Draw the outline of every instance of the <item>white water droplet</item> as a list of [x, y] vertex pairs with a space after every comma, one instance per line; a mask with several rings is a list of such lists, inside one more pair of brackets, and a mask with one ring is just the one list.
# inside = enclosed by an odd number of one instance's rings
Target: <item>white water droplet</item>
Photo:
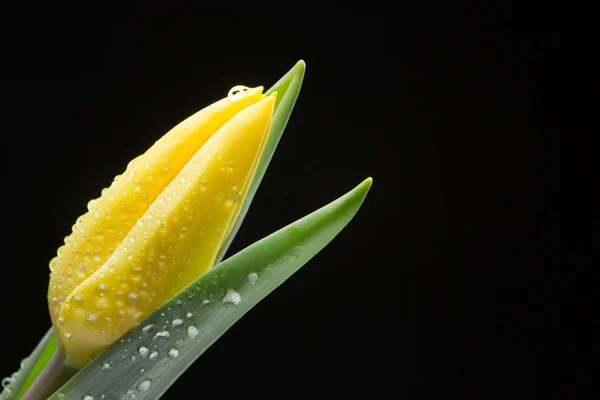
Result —
[[193, 316], [194, 315], [190, 312], [189, 311], [186, 315], [187, 320], [188, 319], [191, 319]]
[[229, 101], [234, 102], [244, 97], [249, 88], [245, 86], [241, 85], [237, 85], [230, 89], [228, 96]]
[[149, 349], [147, 347], [141, 346], [138, 351], [139, 355], [143, 357], [143, 358], [147, 357], [149, 353]]
[[172, 321], [172, 327], [175, 328], [176, 328], [182, 325], [183, 324], [183, 320], [181, 319], [176, 319]]
[[153, 339], [166, 339], [170, 337], [170, 333], [167, 331], [160, 331], [162, 332], [158, 332], [154, 335]]
[[137, 389], [142, 392], [146, 392], [150, 389], [152, 382], [151, 380], [147, 379], [143, 381], [137, 386]]
[[84, 398], [84, 400], [94, 400], [94, 397], [89, 395], [86, 395]]
[[107, 370], [111, 368], [110, 365], [111, 364], [105, 363], [104, 363], [102, 367], [102, 370]]
[[148, 333], [152, 331], [154, 329], [155, 325], [154, 324], [150, 324], [146, 326], [142, 329], [143, 334], [144, 333]]
[[2, 387], [9, 392], [10, 392], [11, 385], [13, 381], [13, 379], [9, 377], [5, 377], [2, 381]]
[[223, 305], [232, 305], [237, 306], [241, 301], [241, 297], [238, 292], [232, 289], [228, 289], [227, 293], [223, 299], [222, 302]]
[[247, 277], [248, 282], [251, 284], [255, 284], [259, 279], [259, 277], [257, 273], [250, 273]]
[[189, 326], [187, 330], [187, 335], [190, 339], [194, 339], [198, 334], [199, 333], [198, 329], [194, 326]]
[[157, 351], [154, 351], [150, 354], [149, 359], [152, 360], [153, 360], [157, 358], [159, 354]]
[[170, 349], [172, 350], [169, 350], [168, 355], [170, 358], [174, 358], [178, 357], [179, 353], [178, 350], [174, 349]]

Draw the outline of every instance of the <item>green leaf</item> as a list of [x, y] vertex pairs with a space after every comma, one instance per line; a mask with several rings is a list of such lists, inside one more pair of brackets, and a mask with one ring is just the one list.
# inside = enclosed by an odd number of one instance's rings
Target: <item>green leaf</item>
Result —
[[56, 347], [56, 342], [54, 332], [52, 328], [50, 328], [29, 356], [21, 362], [21, 368], [9, 378], [13, 381], [8, 385], [9, 389], [4, 389], [0, 395], [0, 400], [7, 400], [18, 399], [22, 396], [42, 370], [54, 352]]
[[289, 119], [296, 101], [298, 97], [303, 80], [305, 71], [305, 62], [301, 60], [272, 87], [266, 93], [267, 95], [277, 91], [277, 98], [274, 113], [268, 138], [256, 171], [245, 199], [237, 219], [228, 237], [224, 243], [216, 259], [215, 266], [221, 261], [238, 231], [242, 223], [270, 162]]
[[141, 324], [78, 373], [57, 392], [50, 399], [81, 399], [88, 395], [99, 400], [103, 395], [108, 399], [126, 399], [135, 393], [136, 399], [158, 399], [199, 356], [249, 310], [287, 279], [331, 241], [347, 224], [359, 209], [372, 183], [370, 177], [348, 193], [328, 205], [260, 240], [213, 268], [203, 275], [151, 315]]

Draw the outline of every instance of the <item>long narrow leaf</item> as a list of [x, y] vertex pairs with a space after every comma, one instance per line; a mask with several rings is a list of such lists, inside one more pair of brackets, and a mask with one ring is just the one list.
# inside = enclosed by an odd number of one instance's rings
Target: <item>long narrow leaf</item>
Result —
[[257, 242], [223, 262], [203, 275], [151, 315], [145, 321], [76, 375], [59, 390], [51, 399], [82, 399], [89, 395], [95, 399], [127, 399], [135, 395], [136, 400], [145, 399], [158, 399], [173, 383], [200, 355], [250, 309], [288, 278], [322, 249], [345, 227], [359, 209], [373, 181], [369, 178], [345, 195], [326, 206]]
[[265, 93], [269, 94], [277, 91], [277, 99], [273, 118], [268, 138], [256, 171], [238, 217], [229, 235], [221, 249], [215, 262], [215, 266], [222, 260], [241, 225], [271, 160], [289, 119], [300, 91], [304, 76], [305, 70], [305, 64], [303, 60], [299, 60], [296, 65]]
[[9, 383], [0, 395], [0, 400], [10, 400], [20, 398], [44, 367], [54, 352], [56, 347], [56, 342], [52, 327], [47, 332], [29, 356], [21, 362], [21, 368], [11, 377]]

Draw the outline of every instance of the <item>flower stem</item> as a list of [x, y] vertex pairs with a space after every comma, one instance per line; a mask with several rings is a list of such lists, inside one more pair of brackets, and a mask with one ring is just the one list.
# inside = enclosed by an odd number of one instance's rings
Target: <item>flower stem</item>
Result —
[[77, 369], [70, 367], [65, 364], [64, 359], [59, 350], [57, 349], [45, 367], [22, 397], [21, 400], [46, 400], [51, 396], [67, 381], [78, 371]]

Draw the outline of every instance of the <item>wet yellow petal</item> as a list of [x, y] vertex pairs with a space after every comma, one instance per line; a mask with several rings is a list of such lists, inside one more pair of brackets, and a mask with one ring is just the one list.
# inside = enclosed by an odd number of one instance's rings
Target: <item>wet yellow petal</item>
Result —
[[59, 315], [61, 323], [59, 330], [69, 364], [76, 367], [84, 366], [89, 358], [118, 339], [138, 324], [150, 313], [212, 266], [225, 236], [238, 213], [267, 139], [275, 103], [275, 95], [271, 95], [239, 112], [219, 129], [189, 161], [175, 178], [151, 205], [104, 264], [87, 279], [76, 287], [66, 299]]
[[261, 87], [244, 91], [235, 98], [229, 97], [210, 105], [182, 122], [157, 141], [148, 151], [131, 162], [124, 173], [114, 181], [110, 187], [103, 190], [101, 198], [91, 201], [88, 206], [89, 211], [78, 220], [71, 235], [65, 239], [65, 245], [58, 250], [58, 255], [51, 262], [50, 267], [51, 271], [48, 298], [51, 317], [54, 325], [59, 327], [62, 321], [58, 319], [58, 314], [66, 297], [79, 285], [98, 270], [105, 262], [156, 198], [181, 170], [190, 159], [207, 140], [238, 112], [264, 98]]

